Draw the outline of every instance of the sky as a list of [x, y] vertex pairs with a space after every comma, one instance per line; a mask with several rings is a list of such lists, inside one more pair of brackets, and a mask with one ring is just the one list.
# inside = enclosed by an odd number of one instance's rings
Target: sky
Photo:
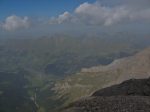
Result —
[[93, 30], [98, 32], [101, 30], [116, 30], [122, 29], [122, 30], [126, 29], [135, 31], [139, 32], [139, 30], [147, 32], [149, 32], [150, 26], [150, 0], [58, 0], [4, 0], [0, 0], [0, 37], [4, 36], [24, 34], [33, 35], [37, 36], [38, 35], [47, 35], [53, 32], [88, 32]]
[[[0, 0], [0, 18], [2, 19], [10, 15], [14, 14], [20, 16], [27, 16], [25, 15], [32, 16], [45, 16], [49, 17], [51, 16], [55, 16], [64, 12], [67, 10], [68, 11], [72, 11], [79, 5], [85, 2], [87, 2], [87, 0]], [[95, 0], [88, 0], [89, 3], [95, 2]]]

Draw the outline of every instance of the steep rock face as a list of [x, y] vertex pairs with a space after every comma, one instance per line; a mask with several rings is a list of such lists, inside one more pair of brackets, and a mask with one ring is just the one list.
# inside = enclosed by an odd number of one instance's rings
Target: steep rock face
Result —
[[90, 97], [85, 98], [75, 102], [68, 106], [63, 112], [149, 112], [150, 110], [150, 79], [133, 79], [124, 82], [118, 85], [116, 85], [100, 90], [97, 91]]

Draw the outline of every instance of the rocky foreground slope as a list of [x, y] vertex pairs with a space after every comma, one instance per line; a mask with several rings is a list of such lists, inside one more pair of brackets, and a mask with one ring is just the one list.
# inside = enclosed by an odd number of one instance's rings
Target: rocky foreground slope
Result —
[[99, 90], [94, 93], [89, 97], [82, 99], [71, 104], [67, 107], [65, 109], [63, 112], [150, 112], [150, 78], [148, 79], [141, 79], [129, 80], [122, 83], [118, 85], [116, 85], [106, 88]]

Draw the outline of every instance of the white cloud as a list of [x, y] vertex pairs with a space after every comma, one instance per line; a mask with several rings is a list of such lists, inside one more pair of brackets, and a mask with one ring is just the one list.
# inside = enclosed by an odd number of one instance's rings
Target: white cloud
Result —
[[65, 12], [57, 17], [58, 18], [51, 18], [50, 22], [48, 23], [53, 24], [59, 24], [70, 21], [73, 17], [72, 16], [69, 12], [65, 11], [67, 12]]
[[134, 8], [129, 7], [125, 5], [118, 6], [112, 7], [101, 6], [98, 2], [97, 2], [93, 4], [85, 3], [80, 5], [75, 11], [75, 12], [78, 16], [79, 14], [80, 20], [85, 21], [90, 24], [95, 24], [97, 25], [102, 24], [106, 26], [118, 23], [127, 22], [138, 20], [148, 20], [149, 22], [150, 16], [150, 9], [144, 9], [134, 10]]
[[[150, 7], [146, 7], [148, 3], [148, 0], [143, 0], [142, 2], [139, 0], [127, 0], [127, 2], [128, 3], [122, 2], [122, 4], [116, 5], [112, 7], [103, 5], [102, 6], [100, 1], [98, 1], [94, 3], [90, 3], [86, 2], [82, 4], [76, 8], [73, 14], [71, 14], [68, 12], [63, 13], [63, 14], [58, 16], [57, 18], [53, 18], [53, 21], [55, 21], [55, 23], [59, 23], [60, 24], [66, 22], [71, 22], [75, 23], [80, 22], [85, 24], [94, 25], [102, 25], [107, 26], [120, 23], [125, 23], [137, 21], [137, 20], [142, 22], [149, 21], [150, 21]], [[143, 5], [140, 5], [141, 4]]]
[[72, 17], [71, 16], [69, 12], [65, 12], [61, 15], [59, 15], [58, 19], [58, 23], [62, 23], [68, 20], [70, 20], [68, 19]]
[[130, 7], [137, 9], [143, 9], [150, 8], [150, 0], [121, 0], [124, 2], [122, 3]]
[[28, 17], [24, 17], [22, 18], [15, 15], [13, 15], [6, 18], [6, 19], [1, 25], [2, 28], [8, 31], [13, 31], [24, 28], [28, 28], [30, 25], [30, 23]]

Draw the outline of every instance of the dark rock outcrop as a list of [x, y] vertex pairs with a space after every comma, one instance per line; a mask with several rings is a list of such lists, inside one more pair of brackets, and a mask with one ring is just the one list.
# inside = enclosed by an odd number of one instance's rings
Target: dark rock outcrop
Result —
[[67, 107], [66, 107], [64, 112], [150, 112], [150, 78], [148, 79], [132, 79], [124, 82], [118, 85], [116, 85], [96, 91], [92, 96], [84, 99], [82, 99], [71, 104]]
[[117, 95], [126, 96], [130, 96], [128, 95], [137, 96], [150, 96], [150, 78], [148, 79], [132, 79], [124, 82], [118, 85], [116, 85], [106, 88], [100, 90], [95, 92], [92, 96], [119, 96]]

